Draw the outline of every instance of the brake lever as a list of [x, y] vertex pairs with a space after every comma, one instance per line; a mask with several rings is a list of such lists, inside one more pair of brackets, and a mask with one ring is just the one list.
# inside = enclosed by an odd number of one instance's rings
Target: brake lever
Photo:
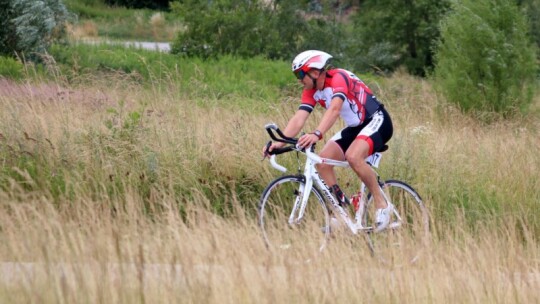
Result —
[[261, 162], [265, 160], [269, 155], [268, 153], [269, 151], [270, 146], [272, 145], [272, 141], [268, 141], [268, 144], [267, 142], [265, 152], [262, 159], [261, 158]]

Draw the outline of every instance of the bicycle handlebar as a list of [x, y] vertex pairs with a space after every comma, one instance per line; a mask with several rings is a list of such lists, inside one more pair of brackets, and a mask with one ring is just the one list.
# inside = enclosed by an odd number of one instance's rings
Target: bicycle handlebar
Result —
[[[265, 125], [265, 128], [272, 140], [292, 145], [281, 148], [276, 148], [271, 151], [268, 150], [272, 143], [271, 141], [267, 142], [266, 151], [269, 155], [277, 155], [289, 152], [294, 150], [299, 151], [303, 151], [303, 149], [297, 148], [298, 138], [289, 137], [283, 134], [283, 133], [275, 123], [272, 123]], [[277, 137], [276, 134], [274, 134], [277, 133]]]
[[[298, 141], [298, 139], [285, 136], [279, 128], [275, 123], [270, 123], [265, 126], [265, 128], [270, 136], [274, 141], [296, 145]], [[276, 137], [274, 133], [274, 131], [278, 134], [280, 138]]]
[[[317, 163], [324, 163], [329, 164], [334, 166], [345, 167], [349, 166], [348, 162], [344, 161], [339, 161], [330, 159], [322, 158], [314, 152], [315, 150], [315, 144], [311, 145], [308, 149], [300, 148], [297, 146], [298, 138], [293, 138], [285, 136], [279, 128], [275, 123], [271, 123], [264, 126], [270, 136], [274, 141], [290, 144], [290, 146], [279, 148], [273, 149], [272, 151], [268, 151], [268, 149], [271, 145], [272, 141], [268, 141], [266, 150], [269, 155], [271, 155], [271, 163], [273, 167], [285, 173], [286, 169], [275, 162], [275, 155], [286, 153], [292, 151], [297, 151], [301, 152], [306, 153], [307, 157]], [[275, 133], [279, 136], [278, 138]]]

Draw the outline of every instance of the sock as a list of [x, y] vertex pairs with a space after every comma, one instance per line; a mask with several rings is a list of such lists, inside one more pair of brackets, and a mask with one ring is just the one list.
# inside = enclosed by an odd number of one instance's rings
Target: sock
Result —
[[350, 203], [348, 199], [340, 188], [337, 184], [336, 184], [331, 187], [331, 190], [335, 195], [338, 200], [338, 201], [342, 207], [348, 206]]

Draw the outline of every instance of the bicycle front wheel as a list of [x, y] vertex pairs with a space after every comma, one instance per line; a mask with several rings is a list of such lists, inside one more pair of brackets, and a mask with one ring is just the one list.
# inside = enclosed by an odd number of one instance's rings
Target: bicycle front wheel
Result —
[[[402, 265], [416, 262], [429, 241], [429, 214], [419, 194], [410, 186], [402, 181], [394, 180], [389, 180], [384, 182], [382, 188], [387, 198], [395, 207], [395, 211], [391, 219], [389, 227], [387, 230], [378, 233], [370, 232], [370, 246], [375, 256], [383, 261], [393, 265]], [[365, 227], [374, 227], [374, 222], [375, 210], [373, 197], [370, 193], [366, 207], [366, 211], [363, 217], [363, 223]]]
[[318, 189], [314, 187], [311, 188], [306, 206], [303, 206], [301, 201], [305, 190], [305, 178], [302, 176], [290, 175], [278, 178], [270, 183], [264, 191], [261, 197], [258, 211], [259, 222], [266, 245], [272, 250], [304, 249], [315, 250], [322, 250], [325, 246], [330, 232], [329, 219], [329, 213], [322, 195]]

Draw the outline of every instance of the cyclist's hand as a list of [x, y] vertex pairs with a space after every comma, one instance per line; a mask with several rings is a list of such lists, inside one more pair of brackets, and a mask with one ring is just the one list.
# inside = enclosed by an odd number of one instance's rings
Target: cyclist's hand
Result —
[[272, 143], [274, 142], [269, 142], [268, 144], [264, 146], [263, 151], [263, 157], [266, 157], [271, 155], [267, 152], [270, 152], [275, 149], [280, 148], [281, 148], [286, 145], [285, 144], [285, 143], [278, 142]]
[[303, 135], [299, 138], [298, 143], [299, 147], [304, 148], [306, 148], [312, 145], [318, 141], [319, 139], [320, 138], [316, 135], [312, 133], [311, 133]]

